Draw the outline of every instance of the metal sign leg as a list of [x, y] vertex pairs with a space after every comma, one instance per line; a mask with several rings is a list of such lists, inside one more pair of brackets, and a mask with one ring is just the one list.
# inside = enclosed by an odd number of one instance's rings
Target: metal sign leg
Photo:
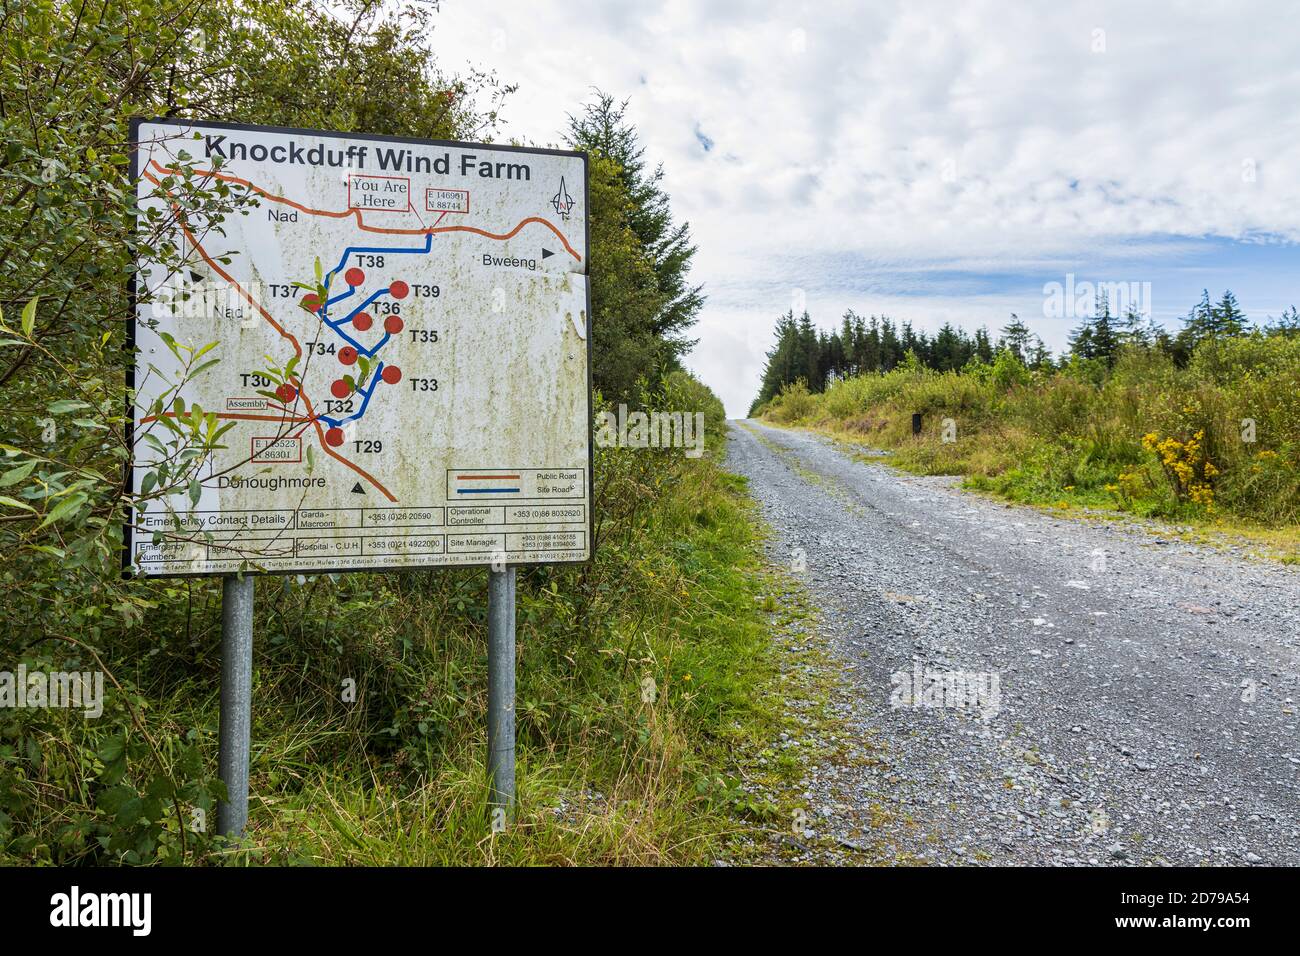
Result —
[[223, 577], [222, 630], [219, 743], [219, 773], [226, 786], [228, 799], [218, 805], [218, 833], [242, 836], [247, 822], [250, 758], [253, 606], [254, 578], [250, 575]]
[[488, 704], [488, 764], [491, 786], [491, 805], [512, 815], [516, 801], [515, 778], [515, 600], [516, 568], [508, 567], [501, 571], [489, 571]]

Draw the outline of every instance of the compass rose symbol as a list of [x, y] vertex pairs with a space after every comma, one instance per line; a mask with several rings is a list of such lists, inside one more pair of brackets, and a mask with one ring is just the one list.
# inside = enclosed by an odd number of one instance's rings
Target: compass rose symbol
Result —
[[564, 178], [562, 177], [560, 182], [558, 191], [552, 198], [550, 202], [553, 207], [563, 220], [567, 221], [570, 217], [571, 211], [576, 202], [568, 192], [566, 187]]

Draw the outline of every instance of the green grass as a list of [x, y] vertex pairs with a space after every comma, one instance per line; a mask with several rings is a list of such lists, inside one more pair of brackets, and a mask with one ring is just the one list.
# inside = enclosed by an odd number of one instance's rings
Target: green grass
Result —
[[[600, 562], [628, 561], [637, 572], [617, 606], [623, 618], [598, 644], [566, 649], [529, 632], [549, 616], [554, 596], [535, 592], [521, 602], [521, 652], [519, 663], [519, 814], [513, 827], [493, 834], [485, 804], [482, 675], [468, 648], [461, 654], [475, 691], [457, 727], [454, 745], [440, 751], [441, 766], [413, 783], [391, 766], [370, 766], [363, 751], [329, 766], [302, 767], [279, 794], [267, 779], [269, 794], [255, 803], [253, 836], [236, 857], [324, 864], [696, 864], [725, 853], [735, 837], [779, 814], [777, 802], [747, 797], [739, 783], [787, 722], [768, 609], [779, 583], [762, 565], [755, 521], [741, 481], [708, 460], [680, 465], [672, 494], [654, 499], [634, 542], [614, 544]], [[257, 764], [259, 768], [293, 766], [287, 738]], [[801, 763], [773, 765], [773, 787], [800, 774]], [[653, 677], [657, 693], [653, 704], [642, 700], [642, 681]], [[530, 637], [543, 646], [530, 653]]]
[[[1112, 372], [1086, 363], [1063, 371], [1031, 373], [1011, 360], [944, 374], [915, 367], [835, 381], [824, 393], [811, 394], [797, 382], [770, 403], [763, 413], [769, 422], [818, 429], [852, 445], [889, 449], [889, 463], [913, 473], [963, 476], [965, 487], [1016, 502], [1050, 508], [1113, 511], [1240, 535], [1281, 560], [1294, 559], [1300, 542], [1300, 338], [1251, 336], [1202, 344], [1187, 368], [1178, 368], [1157, 352], [1137, 350], [1126, 352]], [[923, 414], [923, 433], [911, 435], [912, 413]]]
[[[146, 863], [159, 860], [236, 864], [699, 864], [723, 855], [753, 853], [757, 834], [778, 820], [808, 758], [764, 759], [780, 732], [794, 727], [784, 704], [790, 693], [816, 695], [817, 671], [804, 667], [788, 673], [772, 633], [804, 612], [786, 580], [762, 561], [762, 531], [742, 480], [725, 472], [711, 455], [695, 461], [652, 451], [601, 451], [596, 512], [602, 516], [596, 560], [584, 569], [520, 569], [518, 607], [519, 812], [513, 827], [494, 834], [485, 800], [486, 573], [472, 570], [258, 580], [250, 821], [246, 840], [233, 846], [190, 832], [182, 855], [177, 820], [189, 821], [193, 805], [212, 811], [219, 663], [219, 586], [207, 581], [149, 583], [160, 604], [154, 618], [101, 636], [106, 664], [138, 707], [138, 724], [116, 709], [97, 724], [53, 712], [9, 712], [0, 757], [0, 860], [9, 863]], [[346, 686], [356, 686], [355, 703], [342, 699]], [[653, 680], [653, 702], [642, 690]]]

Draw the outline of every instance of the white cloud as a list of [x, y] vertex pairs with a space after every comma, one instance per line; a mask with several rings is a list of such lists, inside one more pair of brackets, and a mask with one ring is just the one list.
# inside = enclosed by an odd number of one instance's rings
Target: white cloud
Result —
[[[539, 143], [553, 143], [593, 86], [626, 96], [651, 160], [664, 162], [676, 214], [691, 221], [700, 246], [695, 275], [715, 296], [702, 315], [695, 364], [738, 414], [752, 397], [773, 317], [788, 305], [788, 293], [772, 299], [772, 287], [803, 286], [812, 306], [890, 311], [928, 327], [949, 318], [1000, 325], [1013, 302], [925, 295], [924, 273], [938, 269], [1067, 268], [1125, 240], [1143, 237], [1300, 237], [1300, 141], [1293, 118], [1300, 91], [1294, 12], [1286, 3], [1137, 4], [1112, 2], [808, 3], [777, 7], [767, 2], [547, 3], [540, 0], [443, 0], [432, 42], [448, 69], [474, 62], [521, 86], [506, 108], [504, 134]], [[871, 266], [917, 270], [917, 296], [853, 295], [872, 286]], [[1179, 243], [1151, 243], [1143, 254], [1166, 257]], [[862, 273], [844, 273], [844, 256], [862, 265]], [[815, 313], [825, 326], [837, 320], [838, 311]]]

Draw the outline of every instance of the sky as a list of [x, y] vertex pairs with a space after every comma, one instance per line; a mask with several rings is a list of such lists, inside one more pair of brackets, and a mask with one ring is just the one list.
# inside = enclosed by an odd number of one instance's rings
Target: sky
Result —
[[776, 317], [806, 307], [819, 327], [837, 328], [844, 310], [891, 316], [932, 332], [948, 320], [971, 331], [984, 324], [996, 333], [1014, 312], [1059, 353], [1078, 316], [1053, 308], [1052, 284], [1122, 283], [1140, 309], [1174, 328], [1208, 287], [1214, 299], [1230, 287], [1250, 318], [1261, 321], [1300, 301], [1300, 23], [1291, 2], [1131, 3], [1007, 0], [783, 3], [736, 0], [631, 3], [589, 0], [440, 0], [431, 42], [445, 70], [489, 69], [520, 88], [507, 99], [496, 139], [552, 146], [595, 87], [625, 99], [651, 163], [662, 163], [676, 216], [690, 223], [698, 248], [692, 275], [708, 296], [686, 364], [721, 396], [731, 417], [744, 416], [757, 390]]

